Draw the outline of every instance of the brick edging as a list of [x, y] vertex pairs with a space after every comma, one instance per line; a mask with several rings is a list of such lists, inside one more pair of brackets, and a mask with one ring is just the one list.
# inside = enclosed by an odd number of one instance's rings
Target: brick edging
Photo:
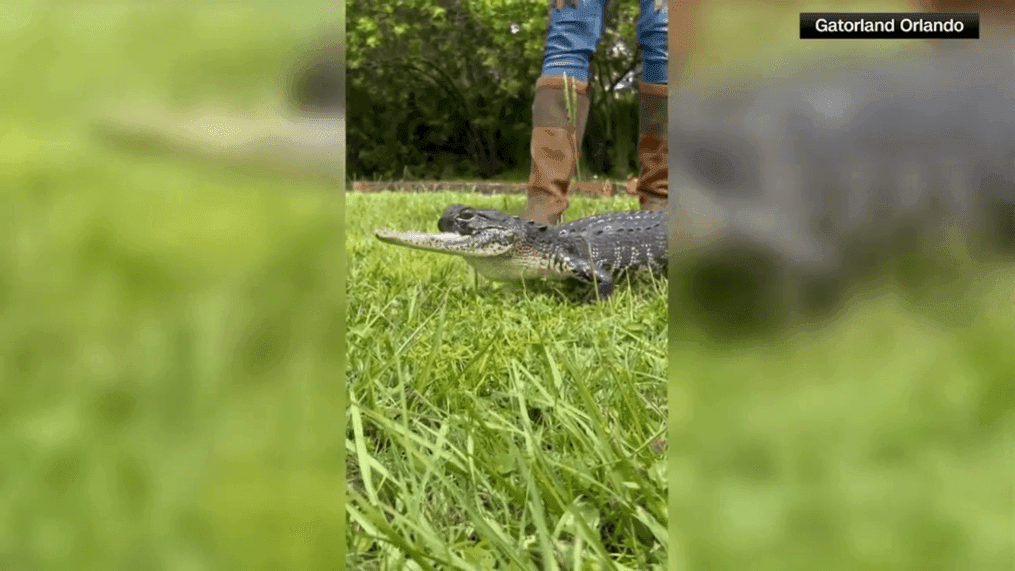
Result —
[[[475, 192], [481, 194], [522, 194], [526, 192], [527, 185], [523, 183], [471, 182], [419, 181], [384, 181], [380, 182], [362, 181], [354, 181], [351, 191], [369, 193], [386, 191], [403, 192], [442, 192], [446, 191], [461, 192]], [[617, 195], [618, 184], [611, 182], [572, 182], [568, 193], [589, 196], [601, 196], [612, 197]], [[622, 187], [629, 195], [634, 186], [633, 179]]]

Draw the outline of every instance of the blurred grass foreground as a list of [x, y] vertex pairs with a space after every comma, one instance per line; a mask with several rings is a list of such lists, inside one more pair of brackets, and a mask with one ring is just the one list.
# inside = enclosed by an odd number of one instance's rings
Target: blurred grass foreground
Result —
[[295, 46], [314, 37], [326, 20], [339, 14], [330, 6], [278, 7], [261, 2], [258, 6], [151, 7], [120, 3], [39, 8], [35, 3], [6, 3], [0, 10], [4, 80], [0, 85], [0, 233], [0, 569], [333, 569], [343, 557], [342, 367], [343, 211], [333, 184], [235, 171], [137, 147], [104, 145], [87, 128], [95, 108], [135, 93], [153, 94], [173, 107], [215, 98], [243, 109], [278, 91], [277, 72]]

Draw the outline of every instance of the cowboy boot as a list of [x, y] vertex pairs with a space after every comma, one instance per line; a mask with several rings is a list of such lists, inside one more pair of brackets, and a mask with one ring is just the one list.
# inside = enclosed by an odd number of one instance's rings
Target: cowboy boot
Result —
[[527, 219], [546, 224], [556, 224], [568, 206], [567, 191], [570, 181], [575, 174], [580, 152], [580, 148], [589, 110], [589, 85], [567, 77], [567, 81], [577, 93], [576, 102], [577, 126], [572, 125], [567, 110], [565, 76], [542, 76], [537, 80], [533, 109], [533, 129], [531, 143], [532, 166], [527, 191], [527, 206], [523, 216]]
[[638, 150], [638, 156], [642, 171], [637, 179], [636, 193], [642, 210], [659, 211], [666, 210], [668, 206], [667, 106], [668, 88], [666, 84], [639, 83], [639, 92], [640, 132]]

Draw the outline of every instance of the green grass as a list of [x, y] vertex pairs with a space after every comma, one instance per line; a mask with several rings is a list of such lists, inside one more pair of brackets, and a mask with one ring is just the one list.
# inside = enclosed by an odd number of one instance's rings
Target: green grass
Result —
[[317, 26], [308, 11], [177, 6], [155, 9], [124, 4], [78, 5], [46, 10], [27, 6], [5, 7], [2, 65], [7, 79], [0, 89], [0, 399], [0, 567], [14, 569], [335, 569], [344, 557], [342, 416], [344, 284], [341, 199], [333, 190], [313, 183], [232, 171], [175, 157], [103, 145], [87, 128], [94, 104], [141, 91], [194, 100], [207, 96], [244, 101], [274, 89], [272, 69]]
[[1009, 269], [985, 270], [965, 298], [944, 303], [955, 311], [943, 317], [940, 307], [915, 306], [891, 291], [852, 301], [844, 312], [823, 327], [799, 327], [756, 343], [715, 344], [677, 323], [670, 331], [671, 410], [670, 505], [675, 563], [687, 568], [815, 569], [1010, 569], [1013, 559], [1015, 501], [1012, 457], [1015, 399], [1011, 383], [1015, 376], [1015, 273]]
[[[348, 194], [349, 318], [348, 322], [350, 407], [348, 444], [350, 536], [348, 568], [373, 569], [494, 567], [518, 569], [601, 568], [665, 569], [665, 459], [658, 447], [665, 429], [666, 329], [667, 318], [665, 280], [641, 280], [601, 305], [575, 305], [557, 293], [474, 279], [473, 269], [457, 257], [411, 250], [381, 243], [372, 236], [376, 228], [433, 231], [446, 204], [457, 202], [518, 212], [525, 197], [485, 197], [446, 193], [421, 195], [383, 194]], [[575, 199], [569, 217], [634, 207], [631, 200]]]

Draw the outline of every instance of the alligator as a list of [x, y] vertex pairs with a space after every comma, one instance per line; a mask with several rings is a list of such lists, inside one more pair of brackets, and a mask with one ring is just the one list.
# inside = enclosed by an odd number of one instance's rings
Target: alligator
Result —
[[539, 224], [495, 210], [474, 208], [457, 204], [448, 206], [438, 223], [439, 234], [377, 230], [376, 237], [387, 243], [461, 256], [484, 277], [500, 281], [519, 281], [533, 279], [563, 281], [591, 286], [586, 300], [604, 300], [612, 295], [617, 278], [625, 273], [648, 270], [665, 274], [667, 265], [667, 214], [658, 212], [626, 211], [597, 215], [558, 225]]
[[710, 92], [681, 91], [670, 96], [670, 185], [675, 195], [670, 251], [683, 267], [693, 265], [717, 267], [752, 258], [757, 276], [782, 275], [786, 283], [824, 276], [820, 281], [839, 289], [850, 282], [913, 260], [912, 269], [930, 276], [928, 263], [947, 262], [944, 246], [961, 243], [968, 254], [992, 259], [1015, 253], [1015, 60], [1010, 53], [957, 49], [944, 52], [896, 54], [891, 60], [849, 56], [827, 57], [776, 77], [747, 81]]

